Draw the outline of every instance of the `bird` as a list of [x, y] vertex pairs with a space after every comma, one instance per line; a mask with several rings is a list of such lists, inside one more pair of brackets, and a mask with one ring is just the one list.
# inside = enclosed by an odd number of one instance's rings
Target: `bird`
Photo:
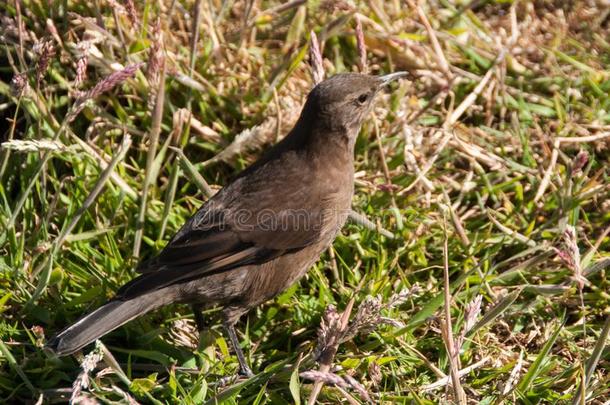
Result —
[[192, 304], [198, 330], [204, 329], [201, 308], [220, 306], [223, 324], [239, 363], [238, 374], [249, 377], [254, 375], [246, 361], [235, 331], [237, 320], [251, 309], [275, 297], [302, 277], [331, 244], [347, 220], [354, 191], [354, 147], [361, 125], [371, 110], [376, 95], [389, 83], [408, 74], [402, 71], [380, 76], [355, 73], [339, 73], [319, 83], [309, 93], [296, 123], [290, 132], [209, 199], [188, 219], [157, 256], [141, 264], [136, 270], [140, 275], [123, 285], [107, 303], [81, 318], [48, 341], [46, 347], [60, 357], [71, 354], [131, 320], [155, 309], [174, 303]]

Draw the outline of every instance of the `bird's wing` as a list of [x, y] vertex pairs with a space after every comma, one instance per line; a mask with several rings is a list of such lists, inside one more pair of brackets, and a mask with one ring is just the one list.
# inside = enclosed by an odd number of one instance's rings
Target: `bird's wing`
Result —
[[284, 175], [279, 175], [270, 168], [246, 177], [240, 178], [203, 205], [184, 225], [157, 257], [146, 263], [138, 270], [142, 275], [123, 286], [116, 295], [125, 299], [181, 282], [247, 265], [264, 263], [289, 251], [294, 251], [310, 245], [318, 239], [328, 214], [324, 212], [322, 205], [306, 193], [311, 190], [301, 176], [296, 178], [289, 167]]

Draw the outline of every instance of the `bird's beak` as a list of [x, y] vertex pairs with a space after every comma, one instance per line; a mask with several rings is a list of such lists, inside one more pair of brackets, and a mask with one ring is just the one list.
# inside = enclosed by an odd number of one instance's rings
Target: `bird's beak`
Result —
[[409, 75], [409, 73], [407, 72], [402, 71], [400, 72], [396, 72], [381, 76], [377, 76], [380, 81], [380, 87], [384, 86], [397, 79], [401, 77], [404, 77]]

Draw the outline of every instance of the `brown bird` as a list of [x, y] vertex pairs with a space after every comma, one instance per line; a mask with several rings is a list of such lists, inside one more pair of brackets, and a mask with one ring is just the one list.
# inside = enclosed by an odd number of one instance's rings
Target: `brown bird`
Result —
[[238, 358], [241, 375], [253, 376], [240, 348], [234, 326], [240, 317], [254, 307], [276, 296], [302, 277], [332, 242], [344, 224], [350, 211], [354, 185], [353, 153], [355, 141], [363, 121], [370, 110], [375, 96], [388, 82], [407, 74], [398, 72], [383, 76], [374, 76], [351, 73], [336, 75], [320, 83], [310, 92], [297, 123], [287, 136], [205, 203], [181, 228], [157, 257], [143, 264], [138, 270], [142, 274], [119, 289], [115, 298], [62, 331], [49, 341], [47, 346], [59, 355], [68, 355], [133, 319], [159, 307], [173, 303], [193, 303], [197, 327], [202, 328], [201, 306], [221, 306], [226, 331]]

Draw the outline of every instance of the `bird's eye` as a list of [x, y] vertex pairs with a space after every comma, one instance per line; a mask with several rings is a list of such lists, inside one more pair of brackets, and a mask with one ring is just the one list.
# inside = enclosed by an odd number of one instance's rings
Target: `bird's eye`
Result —
[[368, 97], [368, 94], [364, 93], [359, 96], [357, 100], [359, 102], [357, 103], [363, 104], [367, 101]]

